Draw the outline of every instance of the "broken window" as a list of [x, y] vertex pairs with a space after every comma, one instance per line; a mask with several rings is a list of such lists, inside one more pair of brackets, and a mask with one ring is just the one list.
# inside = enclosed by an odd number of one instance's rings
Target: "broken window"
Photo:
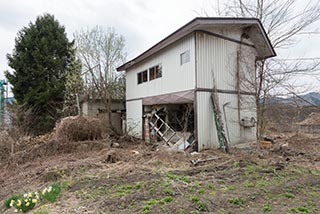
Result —
[[189, 62], [190, 60], [190, 50], [186, 51], [180, 54], [180, 65], [182, 65]]
[[140, 84], [144, 82], [147, 82], [148, 78], [147, 70], [144, 71], [140, 72], [137, 74], [138, 85], [139, 84]]
[[162, 66], [160, 65], [159, 65], [149, 68], [149, 80], [151, 80], [162, 77]]

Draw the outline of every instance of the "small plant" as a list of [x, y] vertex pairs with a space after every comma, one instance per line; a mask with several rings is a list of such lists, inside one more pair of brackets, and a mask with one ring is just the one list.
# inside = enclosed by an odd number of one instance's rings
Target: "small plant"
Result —
[[[151, 208], [156, 205], [158, 204], [163, 205], [167, 203], [173, 202], [174, 198], [170, 196], [166, 196], [168, 197], [165, 197], [161, 199], [149, 199], [143, 207], [142, 209], [142, 213], [144, 214], [148, 214]], [[164, 208], [163, 206], [162, 208]]]
[[173, 195], [173, 190], [171, 188], [167, 188], [162, 191], [167, 195]]
[[249, 181], [245, 181], [243, 184], [245, 187], [250, 188], [254, 187], [255, 186], [254, 183], [253, 183]]
[[309, 212], [308, 208], [304, 207], [298, 207], [297, 209], [301, 212], [305, 213], [309, 213]]
[[308, 208], [301, 206], [302, 207], [295, 208], [291, 208], [290, 210], [295, 213], [306, 214], [310, 213], [309, 212]]
[[[6, 200], [5, 203], [6, 208], [16, 207], [15, 208], [17, 213], [19, 211], [24, 213], [34, 208], [39, 199], [39, 195], [36, 191], [35, 193], [31, 193], [25, 194], [22, 196], [13, 196]], [[9, 205], [8, 203], [9, 201]]]
[[168, 172], [166, 175], [167, 177], [173, 180], [180, 181], [187, 183], [190, 183], [191, 182], [189, 178], [185, 176], [176, 175], [172, 173]]
[[210, 189], [214, 190], [215, 188], [216, 187], [212, 184], [208, 184], [207, 187]]
[[267, 212], [270, 211], [271, 211], [271, 206], [268, 202], [267, 204], [264, 204], [263, 207], [263, 211]]
[[166, 196], [168, 197], [163, 198], [161, 201], [165, 203], [168, 203], [174, 200], [173, 199], [171, 196]]
[[232, 204], [234, 204], [238, 206], [240, 206], [244, 205], [245, 202], [244, 201], [242, 198], [231, 198], [227, 200], [229, 201], [228, 202]]
[[191, 200], [196, 206], [197, 210], [202, 211], [206, 211], [207, 209], [206, 205], [196, 196], [192, 196], [191, 199]]
[[27, 212], [35, 207], [37, 203], [44, 202], [55, 202], [56, 200], [59, 196], [61, 192], [61, 188], [60, 184], [53, 184], [53, 185], [46, 188], [42, 191], [31, 192], [23, 195], [16, 195], [11, 197], [5, 201], [5, 207], [8, 209], [12, 207], [14, 207], [16, 212], [20, 211], [21, 212]]
[[16, 200], [21, 199], [21, 196], [17, 195], [13, 196], [10, 197], [10, 198], [6, 200], [4, 204], [6, 206], [4, 207], [8, 209], [12, 207], [11, 205], [12, 201], [18, 201]]
[[149, 212], [151, 208], [151, 206], [149, 205], [144, 205], [142, 209], [142, 214], [149, 214]]
[[54, 185], [47, 187], [49, 188], [45, 188], [42, 192], [41, 200], [42, 199], [43, 199], [50, 202], [55, 202], [59, 196], [61, 192], [61, 188], [60, 184], [52, 184]]
[[285, 195], [284, 196], [289, 199], [295, 198], [295, 195], [291, 193], [287, 192], [283, 194]]
[[205, 192], [205, 190], [204, 189], [200, 189], [199, 191], [198, 189], [198, 194], [204, 194]]

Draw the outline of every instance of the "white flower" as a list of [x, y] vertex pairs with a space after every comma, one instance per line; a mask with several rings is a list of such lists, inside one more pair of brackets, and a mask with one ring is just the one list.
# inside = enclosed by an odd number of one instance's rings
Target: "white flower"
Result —
[[42, 192], [43, 196], [48, 190], [46, 187]]
[[52, 186], [50, 186], [48, 190], [48, 192], [51, 192], [52, 190]]

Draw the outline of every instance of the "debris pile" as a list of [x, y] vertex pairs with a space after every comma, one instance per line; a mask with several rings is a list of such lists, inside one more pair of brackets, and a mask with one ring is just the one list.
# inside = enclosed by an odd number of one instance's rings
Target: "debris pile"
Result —
[[102, 125], [100, 120], [96, 118], [90, 117], [76, 116], [78, 117], [67, 117], [61, 120], [61, 122], [56, 125], [55, 132], [55, 139], [56, 141], [64, 143], [69, 142], [73, 142], [89, 140], [97, 140], [102, 138]]

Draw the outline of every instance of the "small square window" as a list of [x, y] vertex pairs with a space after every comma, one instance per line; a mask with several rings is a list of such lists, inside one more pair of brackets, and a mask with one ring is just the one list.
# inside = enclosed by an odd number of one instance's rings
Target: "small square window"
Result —
[[156, 67], [156, 78], [158, 78], [162, 77], [162, 67], [163, 66], [159, 65], [157, 66]]
[[150, 80], [152, 80], [156, 78], [156, 71], [155, 67], [151, 67], [149, 70], [149, 76]]
[[152, 80], [162, 77], [162, 66], [160, 65], [159, 65], [149, 68], [149, 80]]
[[187, 51], [186, 51], [181, 54], [180, 55], [180, 65], [182, 65], [186, 63], [190, 62], [190, 50], [189, 50]]
[[148, 81], [148, 77], [147, 70], [146, 70], [142, 72], [140, 72], [137, 74], [137, 78], [138, 84], [140, 84], [144, 82], [147, 82]]

